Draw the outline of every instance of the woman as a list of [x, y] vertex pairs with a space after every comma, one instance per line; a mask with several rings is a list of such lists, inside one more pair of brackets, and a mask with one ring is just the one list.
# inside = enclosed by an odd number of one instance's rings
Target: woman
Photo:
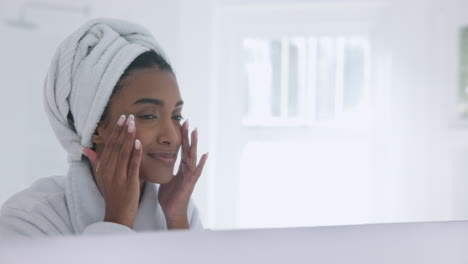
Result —
[[[196, 129], [189, 135], [188, 121], [181, 124], [183, 103], [173, 70], [149, 32], [140, 26], [124, 21], [112, 19], [94, 19], [82, 26], [60, 45], [53, 59], [46, 79], [44, 93], [46, 112], [56, 135], [67, 152], [70, 166], [66, 177], [52, 177], [39, 180], [29, 188], [13, 196], [3, 205], [0, 215], [0, 237], [7, 235], [46, 236], [74, 234], [99, 234], [171, 229], [202, 228], [197, 209], [190, 197], [207, 159], [207, 154], [202, 155], [197, 165], [197, 145], [198, 135]], [[174, 166], [180, 146], [182, 150], [180, 166], [176, 175], [173, 175]]]

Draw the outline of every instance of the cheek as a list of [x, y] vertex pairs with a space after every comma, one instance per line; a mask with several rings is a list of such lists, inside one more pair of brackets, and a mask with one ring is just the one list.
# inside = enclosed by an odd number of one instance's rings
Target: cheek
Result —
[[145, 147], [149, 145], [153, 140], [154, 142], [154, 136], [152, 136], [151, 132], [152, 131], [148, 129], [144, 129], [140, 127], [140, 129], [137, 128], [137, 133], [136, 131], [135, 139], [141, 140], [140, 141], [143, 147], [143, 151], [145, 151]]
[[[158, 135], [159, 131], [159, 127], [155, 125], [151, 126], [147, 126], [141, 125], [137, 127], [136, 138], [134, 139], [139, 139], [141, 142], [143, 146], [143, 150], [144, 150], [146, 145], [149, 145], [154, 143]], [[181, 146], [182, 142], [181, 124], [174, 124], [173, 127], [175, 135], [173, 143], [178, 149]]]

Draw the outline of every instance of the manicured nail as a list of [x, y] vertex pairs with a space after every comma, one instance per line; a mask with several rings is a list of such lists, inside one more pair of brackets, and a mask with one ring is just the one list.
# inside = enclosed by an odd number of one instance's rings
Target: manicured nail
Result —
[[126, 116], [125, 115], [121, 115], [117, 123], [118, 126], [122, 126], [124, 124]]
[[128, 133], [132, 133], [135, 129], [135, 125], [134, 121], [130, 121], [128, 128]]
[[141, 143], [137, 138], [135, 141], [135, 149], [138, 150], [141, 148]]
[[131, 113], [127, 119], [126, 125], [129, 125], [130, 121], [134, 121], [134, 115], [132, 114]]
[[198, 136], [198, 128], [195, 128], [194, 130], [195, 136]]
[[189, 120], [187, 118], [186, 125], [188, 129], [189, 126]]
[[87, 156], [85, 152], [84, 153], [84, 148], [82, 147], [80, 147], [80, 150], [83, 155]]

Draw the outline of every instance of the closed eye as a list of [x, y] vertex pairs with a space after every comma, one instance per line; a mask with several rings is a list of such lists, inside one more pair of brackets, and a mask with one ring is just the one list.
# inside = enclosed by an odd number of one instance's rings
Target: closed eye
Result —
[[158, 118], [154, 115], [150, 114], [146, 115], [143, 115], [138, 117], [145, 119], [153, 119]]

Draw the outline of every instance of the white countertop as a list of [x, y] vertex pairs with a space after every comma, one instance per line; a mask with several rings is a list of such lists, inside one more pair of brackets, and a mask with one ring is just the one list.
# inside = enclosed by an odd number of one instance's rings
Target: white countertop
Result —
[[202, 263], [338, 263], [380, 264], [389, 263], [405, 263], [442, 264], [468, 263], [468, 221], [448, 222], [358, 225], [352, 226], [314, 227], [220, 231], [181, 231], [146, 233], [140, 233], [133, 235], [114, 235], [99, 237], [64, 237], [41, 239], [16, 239], [0, 240], [0, 264], [13, 263], [100, 263]]

